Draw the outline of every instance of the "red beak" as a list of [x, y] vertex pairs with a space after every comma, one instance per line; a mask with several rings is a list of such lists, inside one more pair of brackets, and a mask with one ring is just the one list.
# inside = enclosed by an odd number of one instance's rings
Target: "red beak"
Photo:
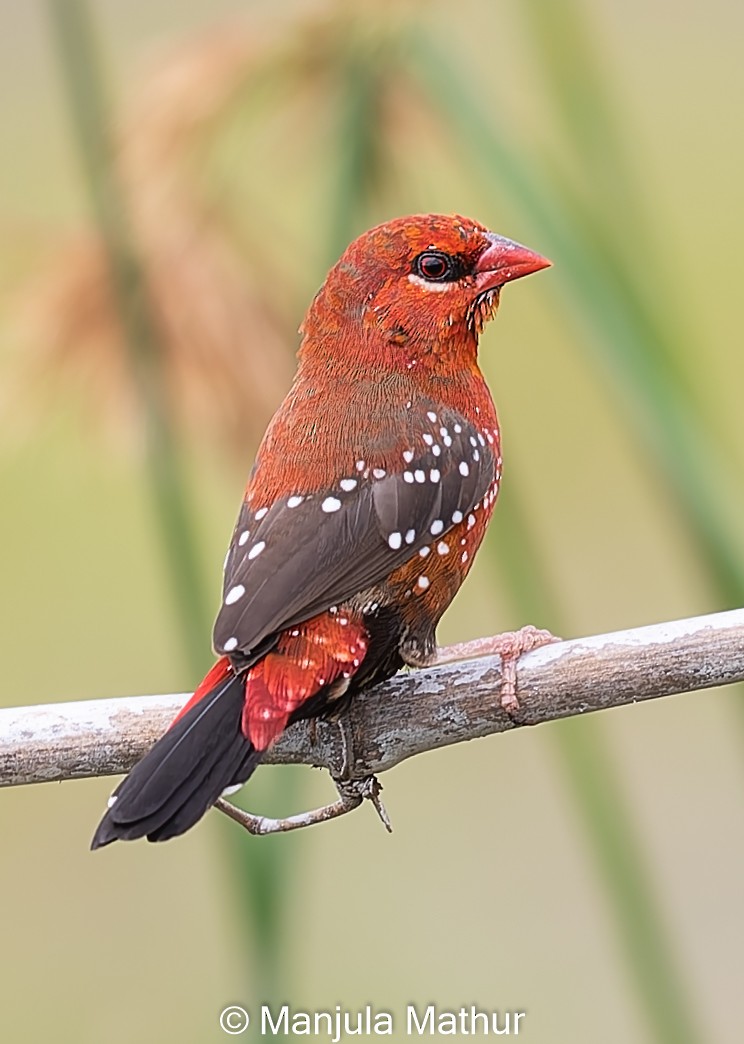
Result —
[[492, 233], [487, 233], [489, 245], [479, 258], [476, 266], [477, 280], [480, 289], [491, 289], [551, 266], [552, 262], [524, 246], [508, 239]]

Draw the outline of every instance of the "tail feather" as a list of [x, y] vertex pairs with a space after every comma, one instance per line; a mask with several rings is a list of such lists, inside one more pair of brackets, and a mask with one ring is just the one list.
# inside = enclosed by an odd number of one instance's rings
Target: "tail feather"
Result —
[[244, 702], [244, 678], [232, 674], [228, 679], [222, 680], [183, 713], [114, 791], [110, 805], [94, 836], [91, 847], [96, 849], [117, 840], [129, 840], [145, 836], [152, 841], [165, 840], [182, 834], [199, 820], [228, 786], [245, 782], [261, 760], [262, 753], [254, 749], [241, 732], [241, 719]]
[[[236, 702], [236, 709], [243, 704], [242, 690], [239, 679], [232, 677], [205, 694], [199, 703], [192, 703], [187, 713], [180, 712], [167, 731], [115, 790], [112, 796], [117, 807], [114, 818], [120, 823], [144, 821], [165, 808], [174, 797], [176, 801], [188, 790], [193, 790], [202, 782], [227, 739], [231, 739], [236, 732], [231, 726], [231, 694]], [[223, 727], [213, 720], [218, 713], [224, 721]]]
[[[205, 814], [227, 787], [246, 781], [260, 762], [263, 754], [251, 748], [246, 759], [244, 752], [247, 745], [243, 737], [236, 737], [229, 750], [220, 752], [220, 760], [213, 765], [202, 783], [191, 792], [160, 825], [148, 828], [146, 835], [149, 841], [164, 841], [180, 835], [189, 829]], [[245, 770], [238, 781], [235, 770], [235, 764], [240, 764]], [[232, 774], [226, 770], [226, 766], [231, 766], [233, 770]]]

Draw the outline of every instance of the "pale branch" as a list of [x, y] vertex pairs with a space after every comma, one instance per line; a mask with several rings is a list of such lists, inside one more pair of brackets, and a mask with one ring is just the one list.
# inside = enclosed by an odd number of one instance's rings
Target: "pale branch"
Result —
[[[355, 697], [344, 719], [343, 729], [333, 722], [299, 723], [291, 727], [266, 755], [265, 762], [303, 764], [327, 768], [336, 779], [360, 782], [416, 754], [458, 742], [601, 709], [744, 680], [744, 609], [548, 645], [522, 656], [517, 671], [518, 710], [509, 714], [500, 707], [501, 668], [499, 656], [485, 656], [402, 674]], [[123, 773], [150, 747], [188, 697], [184, 693], [19, 707], [0, 710], [0, 787]], [[479, 655], [483, 642], [455, 648], [462, 654]], [[341, 801], [353, 805], [366, 795], [357, 787], [358, 798], [341, 795]]]

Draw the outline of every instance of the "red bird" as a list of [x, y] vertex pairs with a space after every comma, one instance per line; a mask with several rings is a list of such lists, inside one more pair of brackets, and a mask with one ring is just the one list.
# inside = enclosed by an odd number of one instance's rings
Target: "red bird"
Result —
[[118, 839], [167, 840], [191, 828], [227, 789], [246, 782], [270, 745], [291, 722], [335, 711], [358, 690], [389, 677], [405, 665], [423, 666], [435, 656], [435, 628], [468, 573], [491, 516], [501, 477], [500, 433], [494, 404], [477, 362], [478, 335], [497, 309], [502, 285], [550, 265], [543, 257], [461, 216], [422, 215], [403, 218], [376, 227], [353, 242], [327, 276], [304, 320], [295, 382], [267, 429], [250, 477], [225, 564], [222, 605], [214, 627], [214, 646], [220, 658], [166, 733], [115, 790], [91, 845], [95, 849]]

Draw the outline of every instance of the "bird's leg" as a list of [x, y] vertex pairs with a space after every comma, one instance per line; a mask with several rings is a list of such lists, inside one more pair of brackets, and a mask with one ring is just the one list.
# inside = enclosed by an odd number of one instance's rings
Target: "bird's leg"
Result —
[[327, 720], [336, 725], [339, 731], [341, 741], [342, 759], [339, 774], [332, 773], [332, 777], [342, 799], [347, 795], [354, 799], [360, 794], [363, 799], [370, 800], [387, 831], [392, 833], [392, 826], [386, 809], [380, 798], [382, 785], [374, 775], [368, 776], [361, 780], [350, 778], [354, 760], [353, 749], [353, 734], [346, 713], [331, 714]]
[[252, 814], [221, 798], [215, 802], [214, 807], [242, 826], [250, 833], [257, 836], [295, 830], [337, 818], [359, 807], [365, 799], [371, 801], [388, 832], [392, 831], [389, 818], [379, 796], [382, 787], [376, 777], [370, 776], [361, 780], [335, 781], [340, 796], [335, 802], [317, 809], [287, 817], [278, 819]]
[[341, 787], [345, 782], [350, 780], [353, 757], [353, 748], [352, 739], [345, 714], [338, 716], [328, 716], [327, 721], [338, 729], [341, 748], [341, 763], [338, 773], [332, 770], [331, 774], [337, 787], [341, 792]]
[[499, 655], [501, 659], [502, 675], [500, 694], [500, 705], [509, 715], [514, 713], [520, 708], [517, 696], [517, 662], [522, 655], [544, 645], [561, 641], [559, 637], [546, 630], [527, 625], [518, 630], [437, 649], [430, 665], [440, 665], [490, 655]]

